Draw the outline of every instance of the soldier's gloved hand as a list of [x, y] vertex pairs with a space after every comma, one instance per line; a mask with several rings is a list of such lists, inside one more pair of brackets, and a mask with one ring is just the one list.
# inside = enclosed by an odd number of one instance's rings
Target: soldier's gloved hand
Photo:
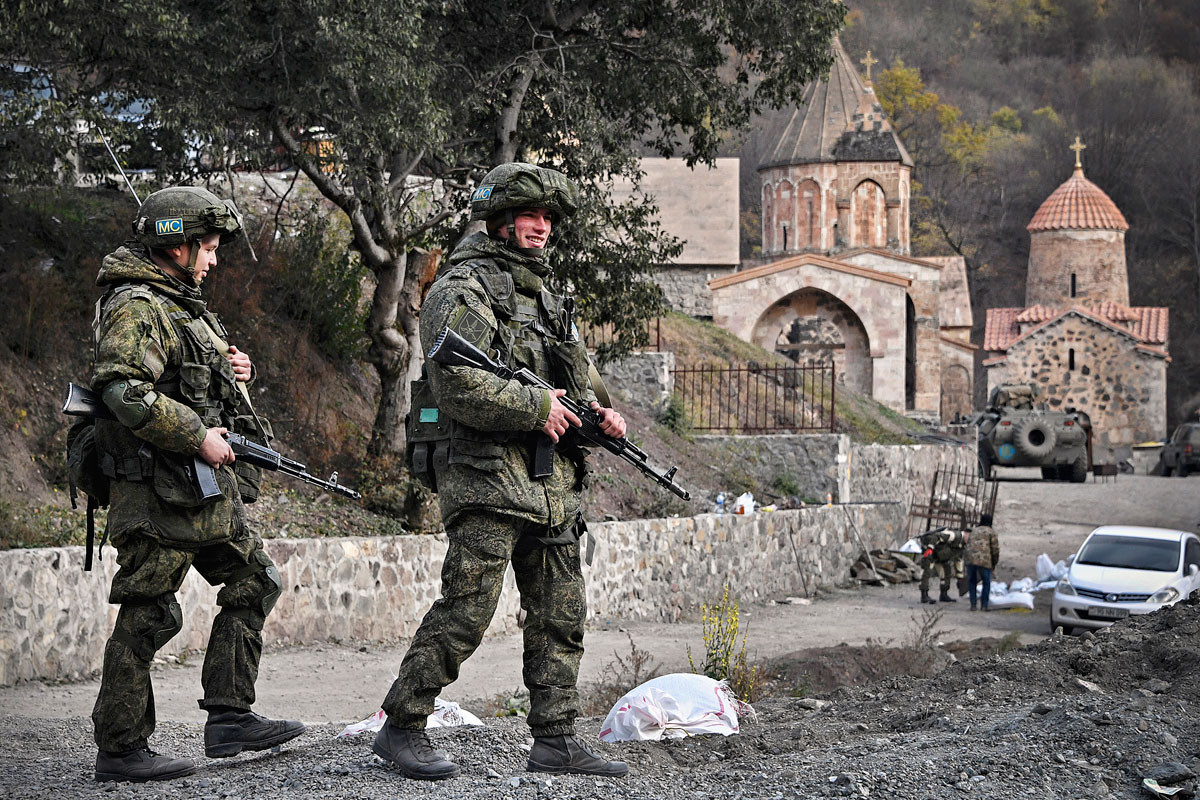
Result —
[[234, 462], [236, 458], [234, 452], [224, 437], [227, 432], [227, 428], [217, 427], [208, 429], [199, 451], [200, 457], [207, 463], [214, 468]]
[[591, 409], [597, 412], [601, 418], [599, 426], [602, 432], [614, 438], [623, 438], [626, 432], [626, 424], [622, 416], [613, 409], [601, 406], [599, 402], [593, 401], [590, 405]]
[[248, 382], [251, 378], [253, 369], [251, 360], [245, 353], [240, 351], [237, 347], [230, 345], [227, 357], [233, 369], [236, 379], [243, 382]]
[[551, 408], [546, 422], [541, 430], [548, 435], [553, 442], [557, 443], [559, 439], [567, 430], [570, 425], [580, 426], [581, 422], [579, 418], [560, 403], [558, 399], [567, 393], [563, 389], [551, 389]]

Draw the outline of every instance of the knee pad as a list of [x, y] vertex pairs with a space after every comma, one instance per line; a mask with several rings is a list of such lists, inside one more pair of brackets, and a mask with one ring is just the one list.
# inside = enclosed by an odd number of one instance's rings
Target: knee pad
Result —
[[226, 612], [238, 617], [255, 630], [261, 630], [266, 617], [271, 611], [282, 593], [282, 578], [268, 555], [259, 549], [251, 558], [251, 563], [230, 579], [218, 594], [217, 601]]
[[143, 661], [149, 662], [157, 651], [182, 630], [182, 611], [173, 593], [136, 603], [123, 603], [112, 638], [125, 644]]

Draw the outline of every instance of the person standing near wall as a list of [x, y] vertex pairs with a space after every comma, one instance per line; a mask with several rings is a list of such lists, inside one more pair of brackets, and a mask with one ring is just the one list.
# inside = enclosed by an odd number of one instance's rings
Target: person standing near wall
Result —
[[[147, 745], [156, 723], [149, 668], [155, 653], [182, 629], [182, 613], [175, 595], [192, 567], [211, 585], [222, 585], [202, 672], [205, 754], [212, 759], [272, 748], [305, 732], [301, 722], [270, 720], [251, 712], [262, 647], [262, 628], [282, 589], [281, 578], [256, 533], [247, 526], [244, 503], [257, 498], [260, 471], [236, 458], [224, 435], [229, 430], [264, 437], [270, 432], [253, 412], [243, 386], [255, 376], [250, 358], [236, 347], [225, 347], [226, 330], [201, 297], [200, 283], [217, 265], [216, 249], [242, 228], [237, 211], [203, 188], [179, 185], [148, 195], [133, 223], [133, 239], [104, 258], [97, 282], [106, 291], [95, 309], [92, 387], [114, 418], [95, 421], [95, 439], [100, 469], [111, 482], [111, 502], [105, 533], [116, 549], [118, 567], [108, 599], [121, 607], [105, 650], [100, 688], [92, 716], [97, 747], [96, 781], [141, 781], [173, 779], [196, 771], [192, 760], [156, 754]], [[213, 467], [219, 495], [201, 499], [192, 482], [196, 457]]]
[[989, 602], [992, 571], [998, 563], [1000, 552], [997, 536], [992, 527], [993, 515], [984, 513], [980, 517], [979, 524], [970, 532], [964, 553], [970, 597], [970, 610], [976, 611], [977, 583], [982, 583], [979, 603], [983, 611], [989, 611]]
[[[515, 368], [527, 368], [559, 389], [539, 389], [476, 368], [426, 361], [427, 386], [414, 388], [414, 395], [429, 396], [436, 407], [420, 407], [420, 419], [437, 428], [433, 437], [414, 445], [415, 473], [432, 475], [449, 541], [442, 572], [441, 595], [425, 615], [382, 706], [389, 717], [373, 744], [373, 751], [410, 778], [437, 780], [458, 776], [461, 768], [432, 747], [424, 729], [439, 692], [458, 677], [460, 665], [476, 650], [495, 612], [506, 570], [511, 563], [525, 612], [523, 679], [530, 693], [529, 724], [534, 741], [526, 763], [529, 771], [625, 776], [627, 765], [598, 755], [574, 735], [579, 703], [576, 685], [583, 646], [586, 601], [578, 544], [584, 528], [581, 509], [586, 453], [570, 430], [581, 421], [557, 400], [564, 394], [589, 405], [602, 417], [601, 431], [621, 438], [627, 426], [619, 413], [599, 405], [589, 377], [589, 359], [572, 320], [573, 300], [549, 291], [547, 254], [551, 232], [576, 210], [577, 186], [556, 170], [519, 162], [499, 165], [485, 176], [471, 199], [471, 219], [486, 221], [487, 231], [468, 235], [456, 247], [430, 289], [420, 313], [422, 346], [428, 351], [446, 327]], [[555, 443], [548, 474], [536, 475], [532, 456], [539, 436]]]

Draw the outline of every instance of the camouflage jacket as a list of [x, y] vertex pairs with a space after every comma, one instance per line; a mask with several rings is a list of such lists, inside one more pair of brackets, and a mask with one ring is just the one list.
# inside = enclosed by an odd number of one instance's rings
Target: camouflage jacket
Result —
[[209, 428], [219, 426], [245, 431], [244, 420], [239, 419], [235, 376], [227, 360], [218, 352], [204, 326], [223, 338], [227, 335], [216, 316], [207, 310], [198, 290], [164, 274], [139, 247], [122, 247], [105, 257], [96, 283], [108, 290], [97, 304], [94, 322], [94, 363], [91, 388], [100, 394], [114, 381], [130, 381], [129, 396], [142, 397], [155, 393], [147, 419], [134, 429], [114, 420], [96, 420], [96, 439], [103, 471], [113, 480], [107, 534], [113, 536], [138, 528], [148, 535], [180, 545], [203, 544], [230, 539], [245, 526], [238, 474], [228, 465], [217, 470], [217, 482], [223, 497], [206, 503], [199, 502], [192, 484], [191, 466]]
[[926, 532], [919, 538], [923, 548], [932, 548], [934, 561], [945, 563], [957, 561], [962, 557], [964, 544], [964, 537], [962, 532], [954, 529], [945, 529]]
[[998, 539], [991, 526], [978, 525], [970, 532], [964, 553], [964, 563], [978, 566], [988, 569], [994, 569], [999, 559], [1000, 553]]
[[[545, 524], [553, 531], [573, 523], [578, 515], [585, 472], [585, 451], [572, 442], [570, 433], [556, 446], [553, 474], [540, 480], [529, 477], [530, 449], [550, 410], [550, 392], [503, 379], [487, 371], [466, 367], [447, 367], [427, 359], [425, 368], [440, 410], [454, 420], [447, 465], [438, 472], [438, 493], [444, 521], [450, 524], [456, 515], [468, 509], [487, 509]], [[581, 402], [588, 403], [596, 399], [588, 381], [588, 357], [569, 320], [571, 302], [548, 291], [541, 281], [547, 270], [543, 261], [522, 255], [480, 232], [464, 238], [441, 269], [420, 311], [420, 335], [426, 352], [446, 325], [511, 367], [526, 367]]]

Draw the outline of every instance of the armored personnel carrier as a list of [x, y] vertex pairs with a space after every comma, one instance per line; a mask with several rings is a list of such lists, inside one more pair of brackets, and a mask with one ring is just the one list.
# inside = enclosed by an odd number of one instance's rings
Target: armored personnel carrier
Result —
[[1051, 411], [1036, 403], [1037, 389], [1033, 385], [1011, 384], [996, 387], [992, 392], [986, 408], [972, 416], [971, 422], [978, 426], [978, 452], [980, 476], [986, 478], [991, 477], [995, 467], [1040, 467], [1043, 479], [1069, 480], [1073, 482], [1084, 482], [1090, 466], [1089, 452], [1090, 418], [1086, 413], [1070, 408], [1060, 411]]

